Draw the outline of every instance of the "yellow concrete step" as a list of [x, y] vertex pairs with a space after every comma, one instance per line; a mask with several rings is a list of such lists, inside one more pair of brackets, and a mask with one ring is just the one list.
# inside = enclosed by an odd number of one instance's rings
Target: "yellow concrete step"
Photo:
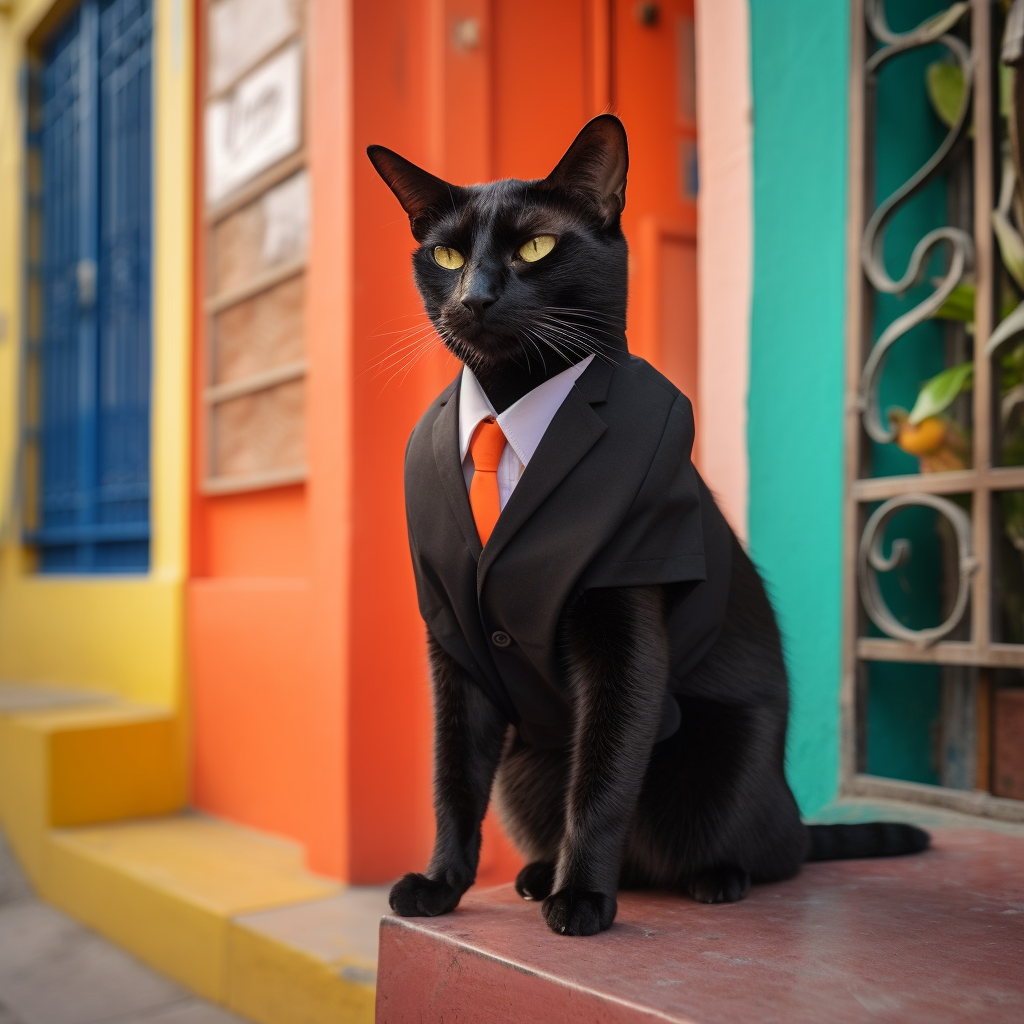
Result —
[[44, 897], [199, 994], [263, 1024], [288, 1024], [372, 1020], [375, 979], [377, 925], [387, 905], [384, 890], [349, 890], [305, 871], [298, 845], [198, 815], [181, 815], [170, 818], [51, 832], [49, 839], [49, 866]]
[[181, 722], [168, 710], [132, 704], [109, 696], [40, 685], [22, 685], [0, 682], [0, 818], [13, 848], [35, 884], [42, 887], [45, 872], [44, 839], [49, 828], [100, 823], [134, 817], [165, 815], [184, 807], [186, 787], [185, 752]]
[[368, 1024], [373, 1021], [377, 970], [379, 925], [382, 916], [389, 913], [386, 887], [347, 887], [332, 898], [240, 916], [232, 922], [228, 946], [227, 1007], [262, 1024]]
[[349, 889], [305, 871], [299, 845], [184, 811], [185, 765], [179, 722], [169, 712], [131, 705], [114, 698], [53, 688], [0, 683], [0, 822], [40, 895], [192, 990], [262, 1024], [368, 1024], [373, 1020], [378, 923], [387, 908], [385, 888]]

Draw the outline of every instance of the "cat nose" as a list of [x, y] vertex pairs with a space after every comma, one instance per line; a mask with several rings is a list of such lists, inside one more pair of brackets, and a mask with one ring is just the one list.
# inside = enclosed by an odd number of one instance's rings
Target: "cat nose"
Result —
[[473, 293], [465, 296], [461, 300], [463, 305], [474, 312], [477, 317], [481, 317], [489, 306], [490, 306], [496, 301], [494, 295]]
[[487, 308], [494, 304], [497, 297], [494, 292], [491, 282], [485, 275], [478, 274], [473, 277], [461, 299], [462, 304], [473, 312], [478, 318], [482, 317]]

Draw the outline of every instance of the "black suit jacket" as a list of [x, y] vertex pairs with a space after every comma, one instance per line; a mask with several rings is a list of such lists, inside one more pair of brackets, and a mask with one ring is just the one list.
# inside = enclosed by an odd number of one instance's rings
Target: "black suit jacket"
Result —
[[556, 643], [559, 617], [573, 597], [592, 587], [667, 585], [671, 667], [659, 740], [673, 733], [680, 723], [678, 703], [670, 696], [712, 646], [724, 617], [731, 567], [731, 532], [690, 460], [694, 431], [691, 403], [678, 389], [643, 360], [624, 353], [611, 362], [595, 357], [560, 407], [482, 549], [473, 519], [459, 455], [458, 378], [432, 403], [412, 433], [406, 455], [405, 486], [410, 542], [421, 614], [434, 638], [471, 676], [530, 744], [553, 748], [569, 741], [572, 724], [567, 686]]

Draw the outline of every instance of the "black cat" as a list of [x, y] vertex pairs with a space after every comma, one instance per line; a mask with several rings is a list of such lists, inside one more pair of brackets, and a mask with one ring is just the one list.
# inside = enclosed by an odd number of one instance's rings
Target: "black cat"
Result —
[[788, 686], [778, 627], [758, 572], [729, 529], [690, 461], [694, 424], [689, 403], [668, 380], [628, 353], [626, 341], [627, 247], [620, 225], [628, 162], [625, 132], [619, 120], [607, 114], [588, 123], [548, 178], [462, 187], [447, 184], [383, 147], [369, 147], [368, 156], [408, 213], [415, 240], [414, 275], [427, 312], [446, 346], [473, 372], [497, 415], [569, 367], [591, 358], [542, 437], [485, 546], [481, 546], [470, 511], [459, 448], [458, 379], [431, 405], [410, 439], [406, 463], [407, 511], [420, 606], [428, 627], [435, 708], [435, 850], [425, 874], [407, 874], [391, 890], [391, 907], [403, 917], [452, 912], [476, 876], [482, 819], [493, 789], [506, 831], [529, 861], [515, 882], [523, 898], [543, 900], [543, 917], [556, 932], [586, 936], [612, 925], [618, 887], [655, 887], [683, 892], [704, 903], [740, 900], [753, 883], [792, 877], [805, 860], [912, 853], [926, 848], [929, 835], [911, 826], [887, 824], [804, 826], [784, 774]]

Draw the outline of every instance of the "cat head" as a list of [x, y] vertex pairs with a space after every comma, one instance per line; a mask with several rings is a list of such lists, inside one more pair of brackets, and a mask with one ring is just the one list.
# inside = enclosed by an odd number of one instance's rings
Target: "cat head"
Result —
[[382, 146], [369, 146], [368, 157], [408, 214], [413, 235], [419, 246], [413, 254], [414, 278], [428, 315], [446, 346], [483, 379], [509, 370], [545, 366], [544, 377], [595, 352], [624, 348], [627, 287], [627, 248], [620, 224], [625, 195], [628, 154], [625, 130], [616, 116], [602, 115], [587, 123], [552, 172], [540, 180], [509, 179], [470, 186], [451, 185]]

